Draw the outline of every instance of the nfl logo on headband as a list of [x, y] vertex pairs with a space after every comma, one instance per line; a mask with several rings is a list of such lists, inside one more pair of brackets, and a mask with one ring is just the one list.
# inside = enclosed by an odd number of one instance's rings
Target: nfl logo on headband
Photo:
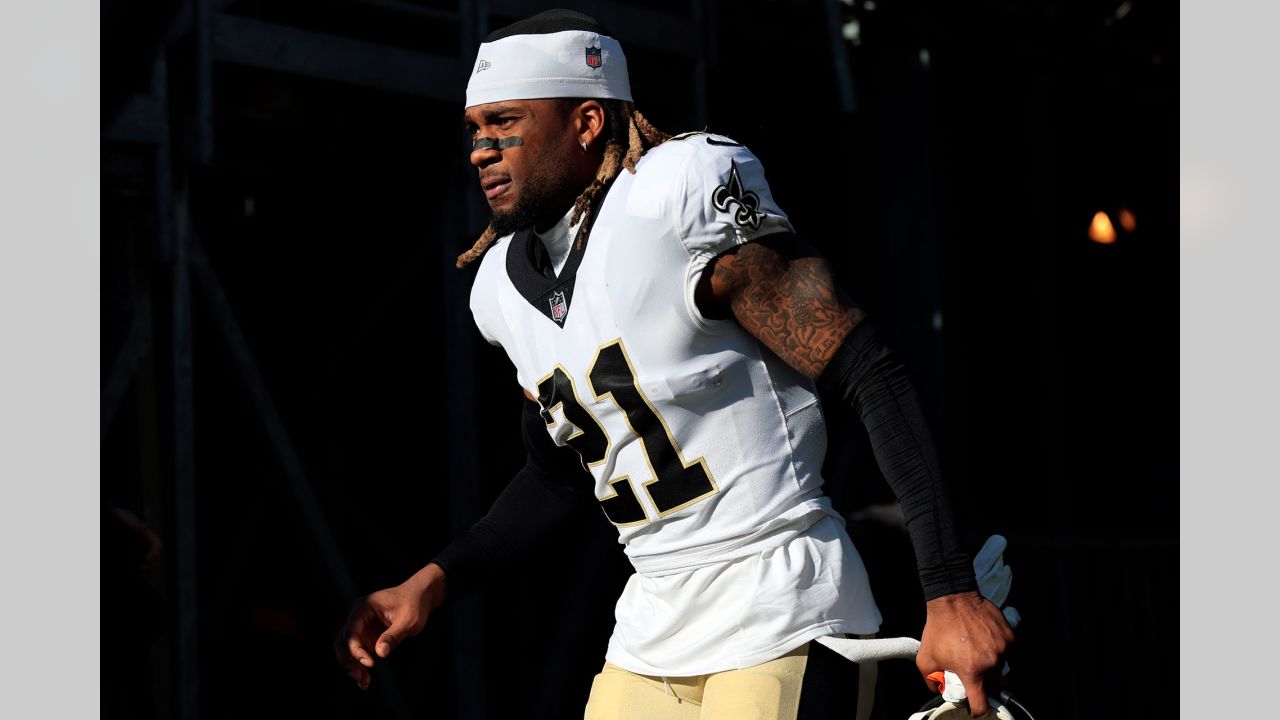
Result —
[[626, 59], [620, 44], [593, 19], [580, 13], [564, 10], [550, 10], [512, 24], [490, 34], [480, 46], [466, 92], [466, 107], [512, 100], [554, 98], [579, 98], [612, 99], [632, 102]]

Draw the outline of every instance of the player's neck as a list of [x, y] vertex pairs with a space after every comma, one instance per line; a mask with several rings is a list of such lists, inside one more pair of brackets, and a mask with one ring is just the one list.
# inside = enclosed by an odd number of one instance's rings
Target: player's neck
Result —
[[570, 221], [573, 209], [571, 205], [564, 213], [549, 224], [536, 224], [534, 228], [535, 233], [545, 241], [560, 237], [567, 234], [570, 228]]
[[548, 209], [535, 220], [533, 228], [536, 233], [542, 235], [556, 225], [572, 209], [580, 195], [594, 182], [599, 169], [599, 159], [582, 162], [559, 186], [560, 190], [555, 199], [550, 201], [545, 205]]
[[545, 251], [545, 262], [550, 265], [552, 273], [558, 278], [568, 259], [572, 246], [572, 241], [581, 222], [581, 217], [578, 225], [571, 225], [571, 219], [574, 211], [571, 206], [560, 219], [546, 231], [542, 232], [535, 231], [542, 247]]
[[534, 223], [534, 232], [541, 236], [545, 234], [552, 229], [559, 223], [566, 218], [573, 208], [573, 199], [567, 203], [555, 205], [556, 209], [548, 211], [540, 216]]

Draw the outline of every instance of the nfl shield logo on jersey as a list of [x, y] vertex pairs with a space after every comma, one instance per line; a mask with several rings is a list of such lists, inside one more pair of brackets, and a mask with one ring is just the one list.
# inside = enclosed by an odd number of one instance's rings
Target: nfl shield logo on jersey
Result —
[[587, 47], [585, 50], [585, 59], [586, 63], [589, 67], [596, 68], [601, 68], [603, 63], [602, 54], [602, 48], [598, 47]]
[[553, 294], [552, 298], [550, 299], [551, 317], [557, 324], [563, 325], [565, 317], [567, 314], [567, 304], [563, 290]]

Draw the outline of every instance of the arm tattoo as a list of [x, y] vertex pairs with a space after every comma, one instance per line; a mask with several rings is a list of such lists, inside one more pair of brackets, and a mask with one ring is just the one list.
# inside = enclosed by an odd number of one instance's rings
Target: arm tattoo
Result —
[[842, 340], [865, 315], [836, 285], [827, 262], [818, 253], [802, 254], [780, 251], [762, 240], [741, 245], [717, 258], [711, 268], [711, 284], [717, 299], [726, 300], [741, 325], [785, 361], [811, 379], [819, 376]]

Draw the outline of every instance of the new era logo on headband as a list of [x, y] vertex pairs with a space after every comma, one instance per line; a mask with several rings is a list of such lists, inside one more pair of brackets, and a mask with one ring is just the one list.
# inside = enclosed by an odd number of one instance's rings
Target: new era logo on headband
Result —
[[488, 69], [491, 67], [491, 63], [485, 60], [480, 60], [480, 61], [476, 70], [475, 73], [478, 73]]
[[603, 63], [602, 54], [602, 48], [598, 47], [587, 47], [585, 50], [585, 59], [586, 63], [589, 67], [596, 68], [601, 68]]

